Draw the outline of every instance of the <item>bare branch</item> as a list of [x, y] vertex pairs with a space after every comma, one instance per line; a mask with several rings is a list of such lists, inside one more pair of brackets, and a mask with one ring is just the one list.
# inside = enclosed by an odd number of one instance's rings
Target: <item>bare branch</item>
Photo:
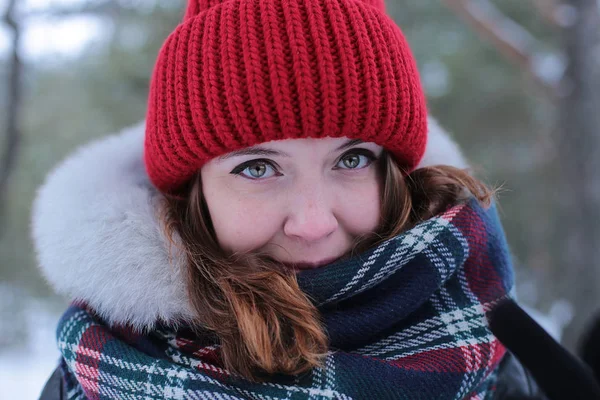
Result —
[[53, 6], [52, 8], [29, 12], [24, 14], [24, 18], [52, 17], [65, 18], [76, 16], [88, 15], [113, 17], [117, 15], [134, 14], [140, 11], [130, 8], [124, 7], [114, 0], [104, 0], [91, 3], [83, 3], [76, 6], [67, 7], [63, 6]]
[[505, 15], [488, 0], [443, 0], [447, 7], [451, 9], [473, 27], [478, 33], [489, 41], [506, 57], [525, 71], [539, 88], [543, 90], [550, 97], [556, 97], [556, 84], [543, 75], [536, 66], [536, 58], [537, 52], [541, 47], [538, 42], [527, 30]]
[[557, 19], [557, 9], [558, 5], [556, 0], [531, 0], [534, 6], [542, 17], [545, 20], [555, 27], [559, 27], [560, 25]]
[[7, 122], [5, 130], [6, 139], [4, 144], [5, 148], [0, 161], [0, 213], [5, 213], [5, 203], [8, 187], [8, 182], [10, 175], [16, 164], [20, 140], [20, 133], [18, 124], [19, 118], [21, 99], [21, 77], [23, 65], [19, 56], [19, 50], [21, 33], [17, 22], [15, 18], [15, 11], [17, 0], [9, 0], [8, 7], [4, 16], [3, 20], [10, 28], [13, 34], [12, 47], [7, 85], [8, 91]]

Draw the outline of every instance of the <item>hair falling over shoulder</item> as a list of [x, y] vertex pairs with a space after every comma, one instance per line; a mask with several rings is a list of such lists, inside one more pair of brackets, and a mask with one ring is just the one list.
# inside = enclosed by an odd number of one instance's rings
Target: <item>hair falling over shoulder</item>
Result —
[[[185, 256], [185, 273], [188, 297], [197, 316], [196, 323], [198, 327], [212, 331], [220, 340], [222, 364], [228, 371], [253, 381], [259, 381], [272, 374], [298, 375], [323, 365], [328, 349], [328, 338], [317, 309], [299, 287], [294, 272], [281, 267], [277, 262], [257, 254], [227, 255], [218, 244], [203, 195], [201, 178], [199, 172], [180, 195], [166, 195], [161, 219], [168, 238]], [[441, 212], [472, 197], [488, 207], [494, 194], [485, 184], [470, 175], [467, 171], [448, 166], [425, 167], [405, 175], [390, 155], [384, 153], [379, 160], [383, 181], [381, 218], [383, 222], [378, 232], [356, 244], [354, 252], [384, 241]]]

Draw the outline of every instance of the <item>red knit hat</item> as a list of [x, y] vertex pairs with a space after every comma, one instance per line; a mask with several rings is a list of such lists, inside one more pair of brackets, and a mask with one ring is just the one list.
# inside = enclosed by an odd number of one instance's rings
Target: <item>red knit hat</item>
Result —
[[151, 82], [146, 126], [145, 161], [150, 180], [160, 191], [174, 191], [189, 180], [208, 160], [232, 151], [273, 140], [296, 138], [345, 137], [377, 143], [390, 151], [405, 169], [414, 170], [423, 155], [426, 143], [426, 105], [415, 62], [404, 36], [384, 10], [383, 0], [190, 0], [184, 20], [167, 39], [159, 54]]

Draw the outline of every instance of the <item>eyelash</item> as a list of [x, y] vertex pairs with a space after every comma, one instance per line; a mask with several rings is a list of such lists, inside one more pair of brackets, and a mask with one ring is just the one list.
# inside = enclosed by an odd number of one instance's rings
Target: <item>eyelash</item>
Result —
[[282, 175], [278, 171], [277, 165], [271, 161], [266, 159], [254, 159], [243, 163], [234, 168], [231, 172], [231, 174], [243, 176], [249, 179], [257, 180], [262, 178], [253, 178], [242, 175], [242, 172], [248, 168], [253, 166], [257, 164], [265, 164], [271, 167], [275, 171], [276, 175]]
[[[335, 169], [357, 170], [361, 170], [368, 167], [377, 160], [377, 156], [371, 151], [366, 149], [360, 148], [356, 148], [348, 151], [341, 156], [336, 163]], [[336, 167], [343, 159], [350, 155], [363, 156], [367, 158], [368, 162], [364, 167], [358, 168], [342, 168]]]
[[[276, 176], [283, 175], [278, 170], [277, 164], [270, 160], [266, 159], [253, 159], [236, 166], [230, 173], [235, 175], [242, 176], [248, 179], [255, 180], [260, 180], [265, 178], [254, 178], [246, 176], [242, 173], [244, 170], [257, 164], [266, 164], [274, 170]], [[337, 160], [335, 169], [342, 170], [355, 170], [355, 168], [341, 168], [336, 166], [346, 157], [352, 155], [365, 156], [368, 160], [368, 164], [361, 168], [356, 169], [361, 170], [370, 166], [373, 162], [377, 161], [377, 156], [372, 151], [361, 148], [354, 148], [341, 155]]]

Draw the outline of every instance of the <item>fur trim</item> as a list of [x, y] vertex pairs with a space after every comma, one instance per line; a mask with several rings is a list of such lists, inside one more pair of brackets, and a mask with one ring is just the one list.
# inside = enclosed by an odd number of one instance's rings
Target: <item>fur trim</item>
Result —
[[[72, 154], [50, 173], [39, 190], [34, 203], [32, 218], [32, 234], [40, 267], [43, 274], [57, 292], [72, 299], [86, 302], [110, 324], [129, 324], [138, 329], [151, 329], [156, 322], [170, 323], [190, 319], [193, 315], [187, 301], [181, 260], [176, 253], [170, 257], [168, 243], [163, 235], [156, 216], [160, 195], [149, 182], [143, 161], [144, 122], [115, 135], [90, 143]], [[420, 166], [443, 164], [465, 167], [466, 163], [458, 148], [436, 122], [430, 119], [430, 129], [427, 150]]]
[[442, 164], [449, 165], [459, 168], [468, 168], [468, 164], [456, 142], [451, 137], [439, 124], [434, 118], [428, 117], [428, 140], [426, 150], [422, 159], [417, 168]]
[[44, 275], [57, 291], [73, 299], [85, 301], [111, 324], [129, 323], [137, 328], [150, 328], [158, 321], [170, 322], [193, 315], [186, 300], [184, 283], [179, 266], [170, 261], [167, 243], [161, 232], [155, 213], [160, 194], [153, 189], [147, 177], [143, 162], [144, 124], [139, 124], [116, 135], [91, 143], [75, 152], [50, 173], [37, 195], [33, 209], [32, 230], [39, 263]]

